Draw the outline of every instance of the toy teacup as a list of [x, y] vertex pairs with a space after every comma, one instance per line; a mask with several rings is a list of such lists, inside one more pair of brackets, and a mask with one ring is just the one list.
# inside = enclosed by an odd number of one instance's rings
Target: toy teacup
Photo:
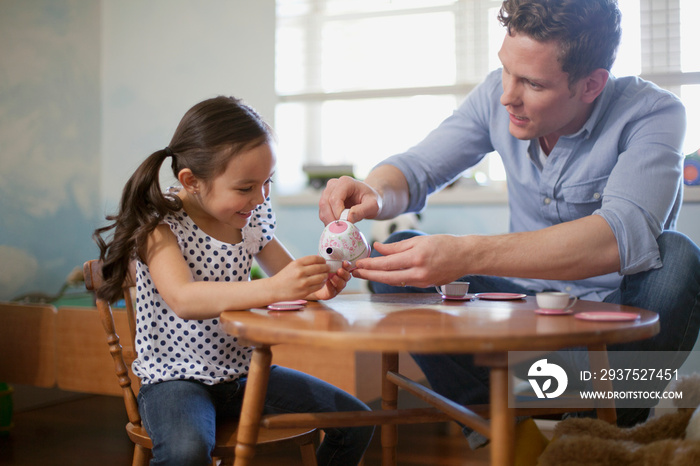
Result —
[[347, 221], [349, 209], [345, 209], [342, 213], [339, 220], [331, 222], [327, 225], [322, 233], [319, 244], [319, 253], [326, 261], [333, 273], [342, 266], [342, 261], [348, 261], [353, 268], [356, 261], [363, 258], [369, 257], [371, 249], [368, 242], [360, 230], [354, 224]]

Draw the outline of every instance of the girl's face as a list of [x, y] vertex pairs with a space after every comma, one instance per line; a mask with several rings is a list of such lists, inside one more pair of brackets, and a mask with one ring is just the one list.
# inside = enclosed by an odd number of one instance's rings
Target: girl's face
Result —
[[269, 194], [271, 181], [276, 162], [276, 157], [273, 147], [269, 144], [265, 143], [253, 148], [243, 151], [231, 158], [224, 172], [202, 187], [200, 207], [207, 220], [213, 224], [241, 229], [246, 225], [254, 209], [265, 201]]

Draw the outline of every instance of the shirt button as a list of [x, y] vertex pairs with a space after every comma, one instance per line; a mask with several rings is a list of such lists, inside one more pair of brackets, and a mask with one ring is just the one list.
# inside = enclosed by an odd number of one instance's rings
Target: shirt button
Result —
[[593, 194], [593, 198], [597, 200], [600, 199], [601, 195], [601, 194], [597, 192]]
[[570, 287], [572, 286], [566, 286], [565, 289], [565, 291], [570, 292], [572, 288]]
[[549, 205], [552, 201], [551, 198], [548, 197], [544, 199], [544, 203], [545, 205]]

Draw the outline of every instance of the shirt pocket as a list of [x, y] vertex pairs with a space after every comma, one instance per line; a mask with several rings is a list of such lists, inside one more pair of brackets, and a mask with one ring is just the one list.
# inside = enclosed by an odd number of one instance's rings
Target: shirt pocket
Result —
[[561, 209], [562, 221], [569, 221], [591, 215], [596, 210], [600, 208], [602, 204], [603, 194], [608, 180], [608, 176], [606, 176], [582, 183], [579, 183], [561, 187], [561, 192], [565, 208]]

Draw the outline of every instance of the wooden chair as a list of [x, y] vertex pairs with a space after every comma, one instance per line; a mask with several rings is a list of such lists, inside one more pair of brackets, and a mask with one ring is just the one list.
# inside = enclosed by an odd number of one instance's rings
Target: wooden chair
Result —
[[[126, 426], [127, 435], [135, 445], [132, 465], [147, 465], [151, 457], [152, 441], [142, 425], [137, 402], [130, 376], [129, 368], [136, 356], [134, 351], [123, 351], [115, 327], [111, 304], [96, 297], [96, 304], [107, 338], [108, 347], [114, 362], [116, 374], [122, 391], [129, 422]], [[261, 427], [257, 444], [260, 449], [272, 449], [297, 444], [300, 448], [304, 466], [317, 466], [314, 442], [317, 435], [317, 428], [281, 428], [269, 429]], [[216, 446], [213, 452], [214, 464], [230, 464], [235, 455], [238, 422], [227, 422], [217, 426]], [[135, 339], [135, 320], [134, 307], [131, 291], [135, 282], [135, 271], [133, 267], [130, 276], [124, 286], [124, 295], [132, 345]], [[96, 259], [84, 263], [85, 287], [92, 292], [99, 288], [102, 282], [101, 263]]]

